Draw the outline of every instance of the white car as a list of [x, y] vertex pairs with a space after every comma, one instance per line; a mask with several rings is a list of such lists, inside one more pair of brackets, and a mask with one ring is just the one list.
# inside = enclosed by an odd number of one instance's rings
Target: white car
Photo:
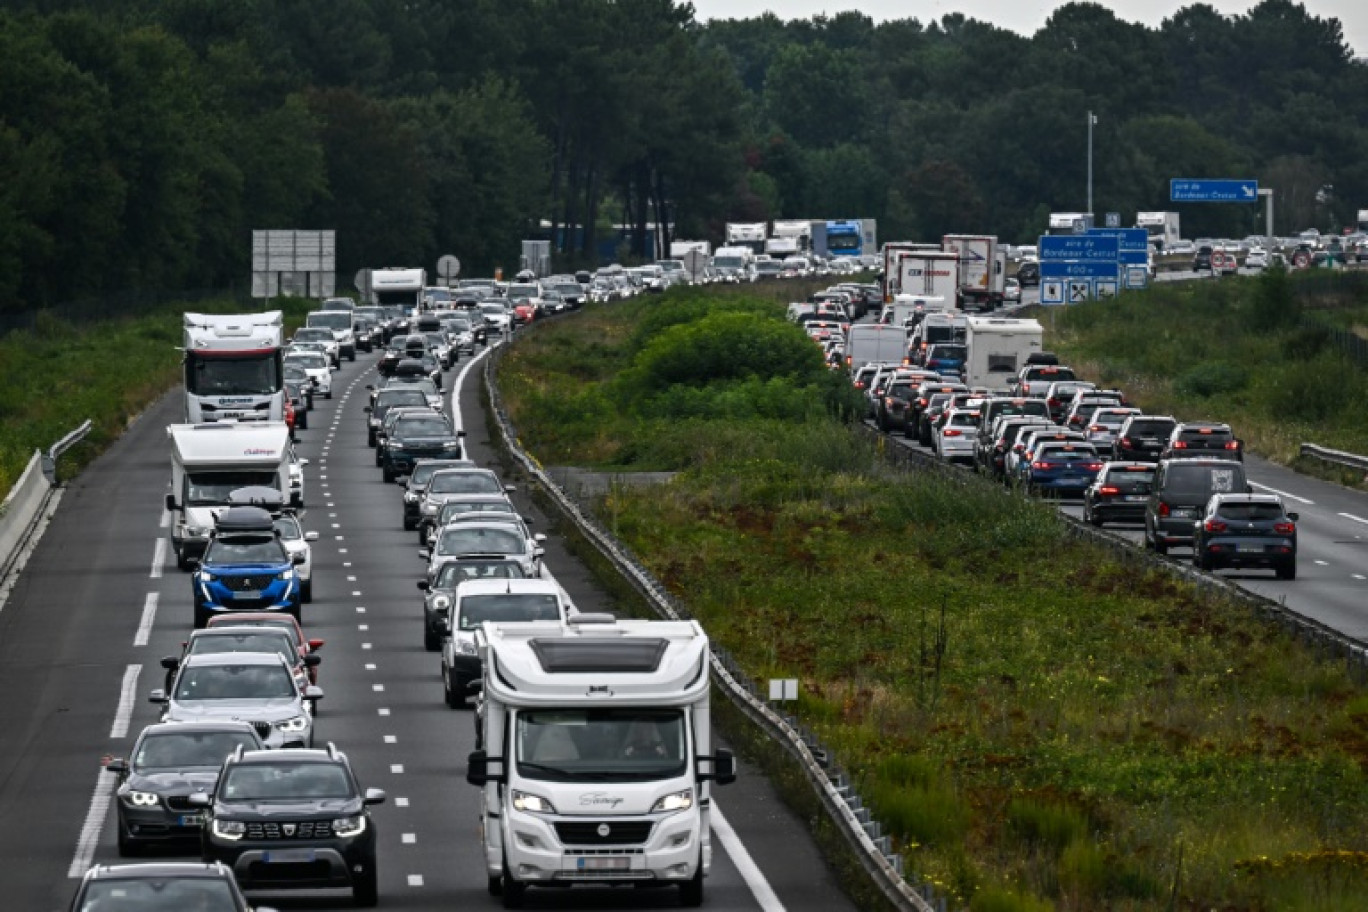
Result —
[[947, 413], [946, 419], [941, 427], [933, 436], [933, 446], [938, 457], [943, 461], [972, 463], [974, 459], [976, 433], [978, 428], [980, 415], [979, 411], [975, 410], [956, 408]]
[[1261, 247], [1253, 247], [1248, 252], [1244, 265], [1247, 269], [1263, 269], [1269, 267], [1269, 258], [1267, 252]]
[[313, 713], [310, 705], [323, 696], [321, 688], [309, 685], [302, 693], [286, 660], [278, 654], [244, 652], [193, 655], [181, 663], [171, 692], [153, 690], [150, 700], [162, 706], [161, 722], [245, 721], [252, 723], [269, 748], [310, 747], [313, 742]]
[[1020, 302], [1022, 297], [1021, 285], [1019, 280], [1015, 277], [1009, 277], [1005, 279], [1003, 297], [1004, 301], [1009, 302]]
[[331, 373], [335, 369], [327, 357], [317, 352], [295, 351], [286, 355], [284, 363], [296, 365], [303, 369], [313, 384], [315, 392], [321, 394], [326, 398], [331, 399], [332, 395]]
[[490, 302], [479, 304], [479, 309], [483, 314], [486, 322], [492, 332], [500, 334], [508, 332], [511, 319], [508, 309], [502, 304]]
[[288, 447], [289, 495], [289, 502], [293, 508], [298, 509], [304, 507], [304, 493], [305, 483], [303, 467], [309, 464], [309, 459], [299, 457], [293, 445]]
[[292, 513], [282, 513], [274, 518], [273, 524], [286, 551], [293, 560], [297, 554], [303, 554], [303, 562], [295, 565], [296, 575], [300, 582], [301, 603], [312, 603], [313, 590], [312, 581], [312, 562], [311, 543], [319, 540], [319, 533], [315, 531], [304, 532], [296, 515]]
[[296, 331], [289, 341], [291, 345], [308, 342], [322, 344], [332, 364], [336, 365], [340, 364], [341, 351], [339, 343], [335, 334], [330, 328], [321, 326], [302, 327]]
[[448, 526], [442, 529], [431, 549], [421, 549], [418, 554], [429, 563], [427, 578], [432, 579], [437, 569], [447, 560], [465, 555], [479, 555], [516, 559], [528, 578], [541, 577], [541, 566], [546, 536], [540, 533], [527, 537], [525, 526], [503, 522], [481, 522], [471, 521]]

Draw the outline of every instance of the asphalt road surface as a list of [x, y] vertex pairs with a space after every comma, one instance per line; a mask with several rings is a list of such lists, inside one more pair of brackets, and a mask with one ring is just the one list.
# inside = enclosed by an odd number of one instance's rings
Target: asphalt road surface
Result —
[[[176, 653], [191, 625], [190, 575], [177, 572], [166, 541], [169, 518], [162, 506], [171, 471], [165, 425], [179, 419], [180, 401], [173, 392], [132, 423], [124, 437], [70, 484], [56, 515], [0, 612], [0, 857], [0, 908], [36, 912], [66, 910], [78, 879], [91, 862], [118, 863], [111, 798], [115, 776], [101, 770], [101, 757], [124, 755], [142, 727], [158, 717], [145, 695], [161, 684], [160, 657]], [[322, 533], [314, 548], [315, 602], [304, 609], [306, 632], [323, 639], [317, 743], [334, 742], [352, 758], [363, 787], [384, 787], [390, 800], [377, 808], [381, 908], [421, 910], [497, 907], [488, 895], [477, 834], [476, 790], [464, 781], [466, 757], [474, 747], [471, 711], [447, 709], [442, 700], [438, 656], [422, 648], [417, 535], [402, 530], [399, 486], [383, 484], [365, 439], [366, 384], [374, 377], [372, 356], [363, 355], [334, 375], [334, 400], [320, 399], [299, 439], [300, 454], [308, 459], [304, 527]], [[716, 792], [713, 863], [706, 904], [716, 910], [852, 910], [804, 825], [780, 801], [766, 780], [743, 765], [737, 783]], [[529, 895], [528, 908], [652, 909], [678, 906], [677, 891], [578, 887]], [[546, 564], [582, 611], [606, 609], [608, 598], [553, 534], [547, 544]], [[497, 467], [484, 425], [478, 367], [466, 375], [455, 401], [472, 459]], [[252, 901], [284, 909], [350, 909], [347, 891], [254, 893]], [[551, 531], [524, 489], [513, 495], [536, 529]], [[469, 362], [466, 358], [445, 379], [450, 390]]]

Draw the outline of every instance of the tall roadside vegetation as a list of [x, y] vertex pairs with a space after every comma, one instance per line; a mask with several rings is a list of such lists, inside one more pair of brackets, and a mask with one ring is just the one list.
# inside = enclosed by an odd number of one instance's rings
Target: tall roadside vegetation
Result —
[[[614, 489], [593, 508], [756, 678], [797, 676], [800, 716], [834, 748], [913, 870], [938, 882], [956, 906], [978, 910], [1354, 909], [1368, 903], [1368, 840], [1357, 818], [1368, 793], [1368, 694], [1347, 676], [1240, 608], [1066, 536], [1056, 513], [973, 478], [894, 472], [845, 421], [851, 406], [843, 378], [825, 377], [782, 317], [782, 303], [738, 293], [694, 291], [654, 301], [595, 306], [520, 339], [500, 366], [498, 381], [523, 443], [544, 463], [679, 470], [666, 486]], [[743, 328], [767, 343], [761, 352], [733, 334]]]

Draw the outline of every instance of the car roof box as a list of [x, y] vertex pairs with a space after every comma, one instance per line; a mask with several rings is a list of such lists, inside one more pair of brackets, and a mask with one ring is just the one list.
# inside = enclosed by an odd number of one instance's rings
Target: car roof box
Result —
[[274, 532], [274, 519], [267, 510], [254, 506], [236, 506], [226, 509], [216, 517], [216, 529], [220, 533]]
[[1055, 353], [1046, 351], [1030, 352], [1026, 359], [1026, 364], [1041, 365], [1059, 365], [1059, 359]]

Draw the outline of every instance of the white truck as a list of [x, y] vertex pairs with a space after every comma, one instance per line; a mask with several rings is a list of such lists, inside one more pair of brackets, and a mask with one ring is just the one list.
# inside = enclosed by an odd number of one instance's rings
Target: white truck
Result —
[[670, 259], [683, 259], [686, 254], [693, 250], [699, 250], [705, 258], [712, 254], [711, 242], [704, 240], [672, 240], [669, 247]]
[[932, 244], [900, 241], [901, 242], [887, 242], [881, 252], [881, 274], [885, 303], [892, 303], [894, 297], [899, 291], [899, 264], [902, 257], [911, 253], [940, 251], [940, 246]]
[[371, 270], [370, 299], [372, 304], [384, 306], [397, 306], [403, 308], [406, 314], [415, 314], [421, 309], [424, 289], [428, 285], [426, 272], [423, 268], [390, 267]]
[[235, 315], [184, 313], [183, 362], [185, 397], [184, 420], [193, 423], [224, 421], [283, 421], [285, 402], [282, 350], [283, 340], [283, 315], [279, 310], [264, 313]]
[[909, 251], [900, 256], [898, 262], [896, 295], [905, 294], [930, 298], [940, 298], [946, 301], [958, 301], [958, 258], [956, 254], [938, 250]]
[[740, 246], [749, 248], [753, 253], [758, 254], [764, 252], [767, 225], [764, 221], [757, 223], [725, 223], [725, 246], [731, 247]]
[[872, 362], [886, 362], [903, 363], [908, 359], [908, 332], [902, 325], [878, 323], [860, 323], [851, 325], [847, 335], [844, 351], [845, 363], [852, 376], [866, 364]]
[[966, 321], [965, 342], [967, 353], [963, 382], [971, 387], [984, 387], [992, 391], [1008, 391], [1010, 382], [1027, 362], [1029, 356], [1042, 350], [1043, 342], [1043, 328], [1038, 321], [1030, 319], [1013, 319], [990, 317], [968, 317]]
[[1051, 212], [1049, 217], [1047, 234], [1055, 235], [1083, 234], [1094, 227], [1094, 218], [1091, 213], [1069, 212]]
[[1137, 212], [1135, 227], [1147, 230], [1149, 246], [1156, 252], [1162, 253], [1180, 241], [1180, 215], [1176, 212]]
[[289, 428], [283, 421], [251, 424], [228, 423], [176, 424], [168, 426], [167, 433], [172, 445], [172, 467], [171, 490], [166, 496], [165, 507], [172, 515], [170, 537], [178, 568], [189, 571], [189, 561], [202, 556], [215, 523], [216, 514], [229, 505], [229, 494], [238, 489], [253, 486], [272, 488], [288, 500], [290, 495]]
[[710, 823], [711, 787], [735, 780], [732, 752], [712, 747], [708, 638], [693, 621], [618, 620], [604, 614], [580, 614], [564, 622], [484, 623], [475, 641], [482, 664], [476, 750], [468, 756], [467, 781], [483, 790], [479, 827], [490, 893], [503, 896], [505, 907], [519, 907], [529, 887], [565, 887], [576, 883], [678, 885], [684, 906], [700, 906], [712, 855]]
[[813, 230], [811, 220], [774, 220], [770, 237], [765, 243], [765, 252], [775, 258], [780, 259], [808, 254], [812, 249]]
[[711, 265], [715, 278], [719, 281], [730, 283], [753, 282], [756, 277], [754, 254], [748, 247], [719, 247], [711, 259]]
[[984, 235], [951, 235], [943, 236], [942, 246], [945, 251], [955, 253], [958, 258], [958, 303], [962, 310], [991, 310], [1002, 306], [1005, 288], [1005, 254], [1001, 249], [996, 236]]

